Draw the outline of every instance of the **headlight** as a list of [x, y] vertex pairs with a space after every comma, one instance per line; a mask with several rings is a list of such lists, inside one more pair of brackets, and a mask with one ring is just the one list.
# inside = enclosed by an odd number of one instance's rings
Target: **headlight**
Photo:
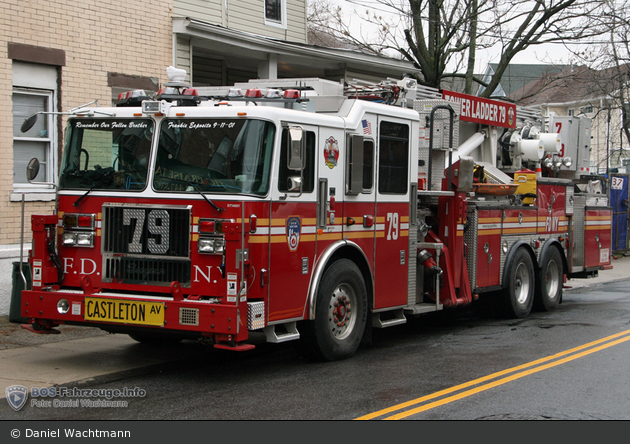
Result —
[[543, 166], [547, 168], [551, 168], [553, 165], [553, 160], [550, 158], [548, 157], [543, 160]]
[[76, 246], [77, 244], [77, 237], [76, 233], [68, 232], [64, 232], [62, 236], [62, 242], [63, 246]]
[[214, 247], [215, 251], [213, 251], [217, 254], [223, 254], [225, 249], [225, 240], [222, 238], [218, 239], [215, 239]]
[[572, 159], [569, 157], [565, 157], [562, 162], [565, 167], [570, 167], [572, 164]]
[[65, 231], [62, 236], [62, 245], [66, 247], [92, 247], [94, 244], [94, 232], [83, 232]]
[[214, 245], [215, 245], [214, 240], [215, 239], [199, 239], [198, 242], [198, 252], [203, 253], [207, 253], [211, 254], [215, 252]]
[[93, 244], [93, 233], [78, 233], [76, 236], [77, 242], [77, 246], [92, 246]]
[[560, 168], [563, 164], [562, 158], [556, 157], [553, 159], [553, 163], [556, 168]]
[[198, 241], [198, 253], [215, 254], [223, 254], [225, 250], [225, 239], [221, 237], [215, 237], [205, 238], [201, 237]]

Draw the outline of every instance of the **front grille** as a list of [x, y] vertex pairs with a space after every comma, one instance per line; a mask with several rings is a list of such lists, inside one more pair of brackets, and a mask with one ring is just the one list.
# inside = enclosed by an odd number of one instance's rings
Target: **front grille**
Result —
[[102, 240], [104, 253], [122, 253], [165, 256], [170, 257], [189, 257], [190, 209], [182, 208], [146, 206], [103, 205], [103, 219]]
[[191, 263], [189, 255], [190, 237], [190, 207], [139, 205], [105, 204], [103, 208], [102, 226], [103, 282], [111, 282], [142, 285], [146, 284], [166, 286], [177, 280], [183, 288], [190, 286], [191, 276]]
[[188, 260], [174, 260], [152, 259], [126, 257], [116, 258], [104, 258], [104, 272], [103, 281], [132, 284], [170, 285], [174, 281], [179, 282], [181, 286], [186, 287], [190, 285], [191, 275], [191, 262]]

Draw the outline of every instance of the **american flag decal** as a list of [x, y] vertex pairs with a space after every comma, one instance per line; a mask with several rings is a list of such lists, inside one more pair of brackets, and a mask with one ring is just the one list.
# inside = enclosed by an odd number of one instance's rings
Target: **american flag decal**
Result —
[[366, 120], [362, 120], [363, 133], [366, 134], [371, 135], [372, 133], [371, 124], [370, 122]]

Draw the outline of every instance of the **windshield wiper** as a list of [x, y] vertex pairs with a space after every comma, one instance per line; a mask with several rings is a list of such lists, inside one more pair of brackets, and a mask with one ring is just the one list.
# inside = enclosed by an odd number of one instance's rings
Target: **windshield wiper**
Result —
[[95, 184], [89, 189], [81, 196], [74, 202], [73, 206], [78, 207], [81, 201], [91, 192], [95, 189], [96, 189], [98, 185], [96, 184]]
[[191, 182], [185, 179], [175, 178], [169, 178], [169, 180], [175, 180], [183, 182], [188, 184], [192, 189], [194, 191], [198, 194], [202, 196], [205, 201], [210, 205], [218, 212], [221, 212], [225, 210], [224, 208], [220, 207], [219, 207], [209, 199], [203, 193], [200, 189], [196, 188], [196, 184], [194, 184]]
[[184, 180], [185, 182], [189, 184], [192, 189], [204, 198], [217, 212], [221, 212], [225, 210], [223, 209], [225, 208], [219, 207], [209, 199], [203, 193], [200, 189], [196, 188], [194, 184], [186, 180]]
[[105, 187], [105, 181], [106, 179], [111, 182], [114, 171], [111, 167], [102, 169], [100, 166], [96, 165], [94, 171], [88, 171], [81, 182], [86, 183], [90, 183], [87, 181], [92, 180], [92, 186], [81, 196], [74, 202], [73, 206], [77, 207], [83, 199], [95, 189], [99, 187]]

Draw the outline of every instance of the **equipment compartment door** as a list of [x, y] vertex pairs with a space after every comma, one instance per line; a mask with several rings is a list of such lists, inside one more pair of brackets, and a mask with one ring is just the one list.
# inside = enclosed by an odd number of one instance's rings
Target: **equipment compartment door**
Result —
[[584, 264], [586, 269], [607, 265], [611, 265], [611, 238], [612, 216], [612, 208], [608, 207], [585, 207], [585, 221]]
[[477, 266], [476, 271], [476, 281], [473, 286], [476, 288], [481, 288], [497, 286], [501, 284], [500, 266], [501, 262], [501, 229], [502, 209], [485, 209], [478, 212], [478, 234], [475, 239], [476, 249], [470, 255], [476, 255], [472, 260], [476, 261]]

